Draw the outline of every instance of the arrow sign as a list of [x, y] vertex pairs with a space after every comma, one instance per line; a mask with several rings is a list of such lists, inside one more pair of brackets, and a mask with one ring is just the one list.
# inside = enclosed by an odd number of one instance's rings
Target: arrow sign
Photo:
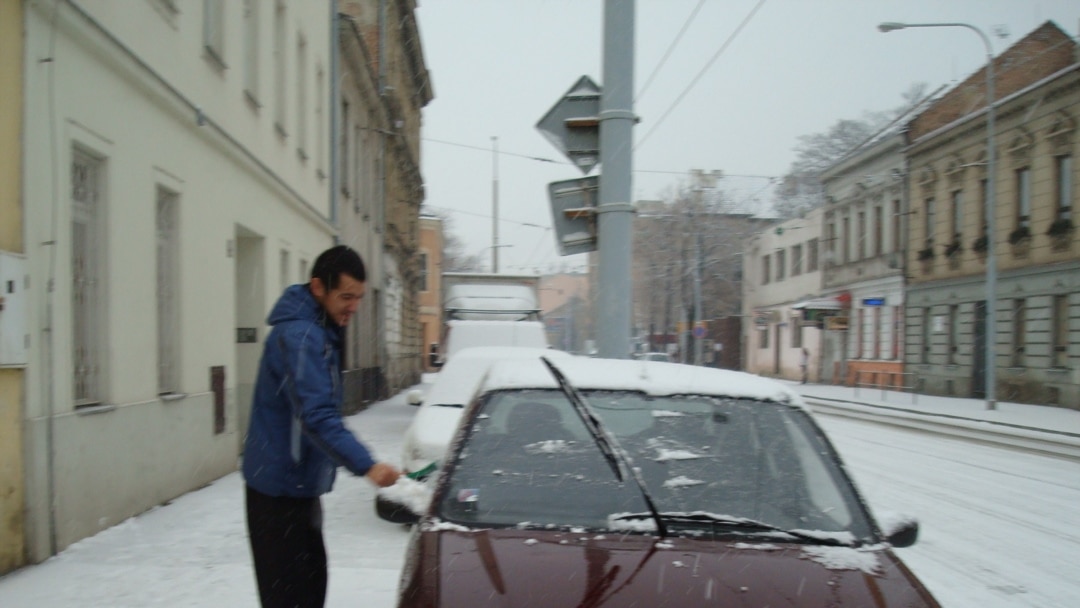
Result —
[[541, 134], [546, 138], [586, 175], [599, 163], [599, 117], [601, 88], [587, 76], [582, 76], [536, 125]]

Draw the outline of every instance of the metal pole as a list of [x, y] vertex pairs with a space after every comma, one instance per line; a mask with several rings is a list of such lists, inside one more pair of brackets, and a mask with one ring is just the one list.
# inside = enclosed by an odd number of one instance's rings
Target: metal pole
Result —
[[492, 156], [493, 170], [492, 195], [492, 242], [493, 274], [499, 273], [498, 242], [498, 225], [499, 217], [498, 194], [499, 190], [498, 185], [498, 137], [492, 136]]
[[987, 126], [987, 194], [985, 204], [987, 239], [987, 261], [985, 298], [986, 302], [985, 378], [986, 410], [996, 409], [996, 292], [997, 270], [995, 251], [995, 242], [996, 156], [994, 146], [995, 116], [995, 105], [993, 55], [990, 40], [981, 29], [966, 23], [930, 23], [910, 24], [889, 22], [880, 24], [877, 28], [884, 33], [900, 29], [930, 27], [962, 27], [975, 32], [983, 42], [986, 52]]
[[631, 203], [632, 131], [635, 119], [632, 109], [633, 93], [633, 62], [635, 9], [634, 0], [605, 0], [603, 47], [603, 83], [600, 108], [600, 157], [602, 169], [597, 213], [598, 231], [598, 271], [597, 344], [599, 357], [624, 359], [629, 357], [631, 318], [631, 226], [634, 210]]

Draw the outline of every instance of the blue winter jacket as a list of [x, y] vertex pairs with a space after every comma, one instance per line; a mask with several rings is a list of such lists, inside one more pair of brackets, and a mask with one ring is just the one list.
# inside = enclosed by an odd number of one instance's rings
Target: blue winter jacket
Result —
[[342, 399], [340, 362], [343, 330], [328, 318], [305, 284], [298, 284], [288, 288], [275, 305], [267, 321], [273, 327], [266, 339], [255, 388], [250, 423], [245, 442], [242, 468], [245, 481], [254, 490], [270, 496], [315, 497], [331, 490], [338, 464], [358, 475], [365, 475], [375, 462], [369, 452], [344, 425], [340, 410]]

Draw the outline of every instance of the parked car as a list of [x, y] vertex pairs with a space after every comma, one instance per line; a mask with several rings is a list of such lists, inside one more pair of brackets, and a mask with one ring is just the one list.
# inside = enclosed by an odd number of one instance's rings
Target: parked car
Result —
[[[738, 372], [658, 362], [577, 358], [548, 365], [538, 360], [503, 362], [492, 367], [462, 418], [426, 512], [410, 539], [399, 591], [399, 607], [526, 606], [878, 606], [935, 607], [940, 606], [892, 550], [915, 542], [918, 528], [913, 519], [895, 518], [895, 529], [882, 530], [845, 471], [839, 457], [796, 393], [774, 381]], [[565, 373], [565, 388], [555, 379], [558, 369]]]
[[[435, 381], [425, 394], [416, 389], [407, 395], [407, 402], [421, 406], [405, 432], [402, 444], [401, 464], [404, 471], [422, 478], [434, 471], [443, 459], [457, 426], [463, 409], [475, 394], [487, 370], [496, 362], [530, 359], [538, 362], [542, 355], [560, 361], [574, 356], [568, 353], [546, 348], [501, 346], [477, 346], [457, 351], [436, 376]], [[385, 520], [398, 522], [416, 520], [404, 506], [380, 494], [376, 496], [376, 512]]]

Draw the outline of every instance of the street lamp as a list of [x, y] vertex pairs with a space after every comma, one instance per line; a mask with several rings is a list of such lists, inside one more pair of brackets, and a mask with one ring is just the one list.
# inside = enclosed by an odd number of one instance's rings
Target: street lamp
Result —
[[879, 31], [886, 33], [896, 30], [911, 28], [938, 27], [962, 27], [975, 32], [983, 42], [986, 50], [987, 127], [987, 181], [988, 185], [985, 206], [987, 241], [985, 358], [986, 410], [996, 410], [995, 388], [996, 304], [996, 261], [994, 249], [995, 229], [995, 198], [996, 184], [994, 138], [995, 125], [993, 55], [989, 39], [981, 29], [966, 23], [921, 23], [911, 24], [892, 22], [878, 24]]

